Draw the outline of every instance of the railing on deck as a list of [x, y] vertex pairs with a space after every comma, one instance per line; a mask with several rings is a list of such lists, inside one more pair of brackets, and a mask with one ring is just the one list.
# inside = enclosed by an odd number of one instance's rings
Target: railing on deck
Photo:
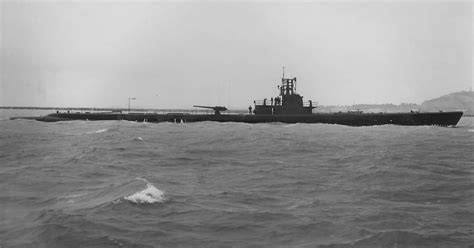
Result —
[[274, 103], [276, 102], [274, 100], [272, 105], [272, 101], [267, 99], [266, 101], [264, 100], [255, 100], [254, 102], [256, 106], [281, 106], [281, 102], [278, 104]]
[[[281, 106], [281, 102], [278, 104], [277, 105], [274, 101], [272, 105], [272, 102], [268, 100], [258, 100], [254, 101], [255, 105], [258, 106]], [[317, 107], [318, 103], [319, 102], [314, 102], [306, 101], [304, 102], [303, 103], [303, 107]]]

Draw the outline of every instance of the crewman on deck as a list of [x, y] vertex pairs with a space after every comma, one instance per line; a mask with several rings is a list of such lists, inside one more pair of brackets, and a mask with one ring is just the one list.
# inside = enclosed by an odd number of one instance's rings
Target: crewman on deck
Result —
[[249, 111], [250, 116], [252, 113], [252, 107], [253, 106], [249, 105], [248, 109]]

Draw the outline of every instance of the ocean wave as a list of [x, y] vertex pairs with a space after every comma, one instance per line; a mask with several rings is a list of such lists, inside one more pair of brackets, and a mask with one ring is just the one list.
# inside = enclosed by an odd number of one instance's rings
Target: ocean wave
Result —
[[165, 193], [157, 188], [152, 184], [148, 182], [147, 181], [146, 188], [142, 190], [130, 195], [123, 198], [124, 199], [134, 203], [141, 204], [147, 203], [149, 204], [163, 202], [165, 201]]
[[400, 231], [387, 231], [375, 234], [364, 239], [358, 241], [353, 245], [364, 247], [381, 245], [382, 246], [414, 246], [412, 247], [421, 246], [441, 247], [444, 246], [440, 244], [439, 241], [449, 241], [445, 236], [444, 240], [442, 236], [426, 236], [415, 232], [405, 231]]
[[140, 137], [137, 137], [132, 140], [134, 141], [144, 141], [144, 139]]
[[77, 193], [79, 194], [75, 194], [63, 196], [57, 197], [60, 199], [65, 199], [76, 198], [84, 196], [88, 194], [89, 193]]
[[336, 243], [325, 245], [321, 245], [320, 247], [388, 247], [451, 247], [451, 240], [448, 236], [444, 235], [423, 235], [415, 232], [409, 231], [404, 231], [398, 230], [396, 231], [388, 231], [380, 232], [375, 234], [369, 235], [352, 243]]
[[[142, 178], [137, 178], [131, 180], [119, 181], [98, 189], [94, 189], [81, 193], [72, 193], [57, 197], [56, 209], [70, 209], [74, 210], [81, 209], [92, 209], [105, 207], [121, 203], [125, 201], [128, 201], [139, 204], [144, 203], [154, 203], [163, 202], [166, 200], [164, 191], [158, 189], [153, 184]], [[145, 188], [143, 183], [143, 182], [145, 182]]]
[[101, 130], [87, 132], [87, 134], [92, 134], [101, 133], [109, 131], [109, 129], [99, 129]]
[[319, 201], [316, 199], [312, 200], [298, 200], [296, 201], [291, 205], [287, 207], [286, 206], [286, 210], [290, 210], [299, 208], [304, 207], [310, 206], [314, 204]]

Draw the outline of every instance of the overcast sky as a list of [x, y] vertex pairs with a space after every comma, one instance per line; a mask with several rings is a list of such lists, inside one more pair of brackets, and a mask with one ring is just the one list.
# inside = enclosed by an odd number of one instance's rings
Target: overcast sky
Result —
[[0, 1], [0, 72], [1, 106], [127, 107], [129, 97], [136, 97], [131, 106], [162, 108], [190, 108], [193, 104], [208, 105], [225, 105], [232, 108], [245, 108], [255, 100], [276, 96], [282, 72], [282, 66], [286, 66], [286, 76], [298, 78], [298, 93], [323, 105], [349, 105], [355, 103], [417, 103], [449, 93], [466, 90], [473, 86], [473, 37], [472, 2], [387, 1], [383, 2], [302, 2], [298, 3], [258, 1], [234, 2], [169, 2], [147, 1], [138, 2], [86, 1], [25, 2]]

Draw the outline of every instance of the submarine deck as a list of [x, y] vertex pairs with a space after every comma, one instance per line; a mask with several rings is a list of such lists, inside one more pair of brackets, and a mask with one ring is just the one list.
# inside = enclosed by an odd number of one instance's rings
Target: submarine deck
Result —
[[130, 113], [126, 114], [118, 113], [55, 113], [40, 117], [19, 117], [11, 119], [31, 119], [49, 122], [79, 120], [99, 120], [124, 120], [142, 122], [200, 122], [204, 121], [227, 122], [262, 123], [280, 122], [283, 123], [319, 123], [336, 124], [352, 126], [366, 126], [392, 124], [395, 125], [426, 125], [449, 126], [455, 126], [463, 115], [463, 111], [456, 111], [452, 112], [431, 112], [421, 113], [417, 112], [411, 113], [324, 113], [302, 114], [274, 115], [225, 114], [218, 115], [208, 114], [174, 113], [163, 114], [151, 113]]

